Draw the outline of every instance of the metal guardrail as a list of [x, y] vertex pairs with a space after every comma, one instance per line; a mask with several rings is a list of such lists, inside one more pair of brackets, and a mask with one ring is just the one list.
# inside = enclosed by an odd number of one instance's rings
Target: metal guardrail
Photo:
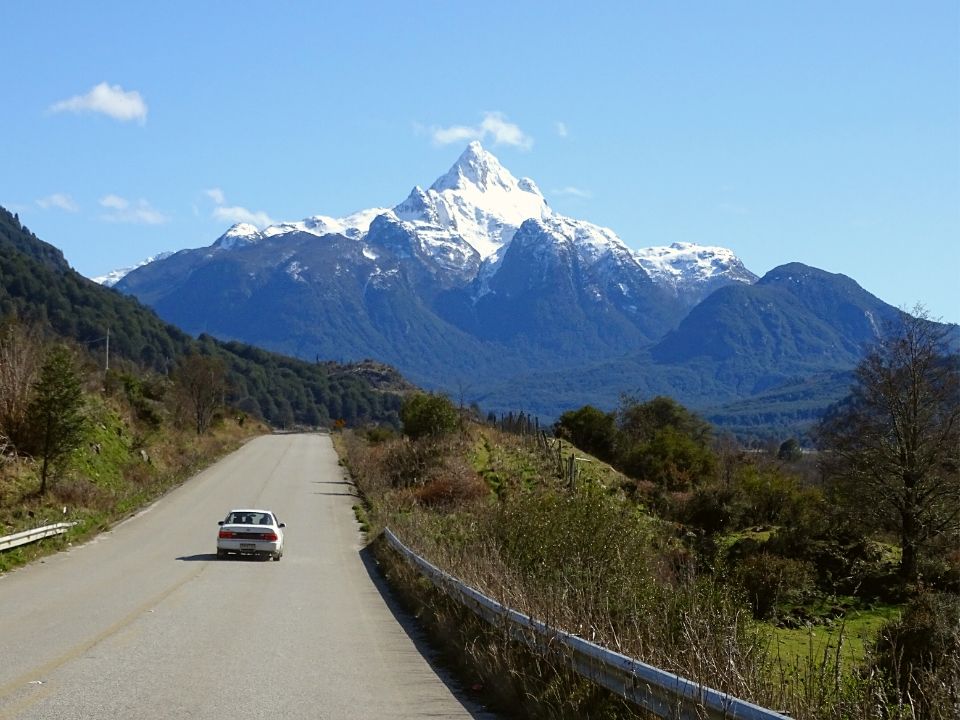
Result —
[[564, 655], [568, 664], [578, 673], [660, 717], [675, 720], [790, 720], [789, 716], [764, 708], [599, 646], [569, 633], [546, 625], [495, 601], [428, 562], [408, 548], [388, 528], [383, 532], [390, 545], [440, 588], [453, 596], [465, 606], [492, 624], [505, 623], [511, 635], [538, 650]]
[[20, 532], [8, 536], [0, 537], [0, 551], [6, 550], [36, 541], [45, 538], [65, 533], [68, 529], [77, 524], [74, 522], [63, 522], [54, 524]]

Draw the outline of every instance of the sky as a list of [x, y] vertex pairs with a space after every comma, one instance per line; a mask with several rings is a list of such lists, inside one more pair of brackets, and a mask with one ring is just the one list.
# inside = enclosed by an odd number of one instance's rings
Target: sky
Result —
[[262, 224], [399, 204], [414, 185], [428, 186], [452, 165], [471, 139], [479, 139], [516, 177], [532, 177], [558, 212], [611, 228], [632, 248], [687, 242], [730, 248], [758, 276], [790, 261], [849, 276], [880, 299], [908, 309], [922, 303], [933, 317], [960, 323], [960, 3], [861, 1], [585, 2], [515, 0], [387, 2], [184, 1], [146, 2], [4, 0], [0, 49], [0, 202], [42, 239], [60, 248], [74, 268], [91, 277], [164, 251], [209, 245], [237, 220]]

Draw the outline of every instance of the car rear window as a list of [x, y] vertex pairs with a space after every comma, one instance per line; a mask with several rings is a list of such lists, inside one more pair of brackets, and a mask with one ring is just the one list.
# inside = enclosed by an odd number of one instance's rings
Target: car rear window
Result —
[[273, 524], [273, 518], [269, 513], [251, 512], [231, 512], [228, 516], [226, 523], [231, 524], [268, 525]]

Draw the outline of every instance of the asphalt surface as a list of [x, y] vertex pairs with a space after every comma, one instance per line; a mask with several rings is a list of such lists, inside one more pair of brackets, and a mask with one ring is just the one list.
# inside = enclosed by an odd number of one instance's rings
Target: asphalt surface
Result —
[[[413, 622], [396, 607], [365, 552], [351, 507], [356, 502], [328, 436], [305, 434], [262, 436], [184, 484], [141, 513], [87, 543], [0, 577], [0, 719], [183, 718], [211, 719], [494, 718], [472, 704], [433, 662]], [[215, 558], [216, 524], [232, 506], [271, 508], [286, 525], [286, 548], [281, 562]]]

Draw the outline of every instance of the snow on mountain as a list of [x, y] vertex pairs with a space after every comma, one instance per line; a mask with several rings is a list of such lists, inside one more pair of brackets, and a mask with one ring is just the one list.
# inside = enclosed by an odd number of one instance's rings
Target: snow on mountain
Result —
[[394, 208], [393, 213], [427, 250], [436, 255], [457, 256], [456, 248], [465, 244], [473, 249], [483, 262], [478, 268], [477, 297], [486, 292], [488, 278], [501, 263], [503, 252], [524, 222], [531, 220], [541, 223], [545, 232], [535, 235], [550, 244], [570, 245], [588, 265], [614, 255], [622, 263], [638, 267], [628, 248], [612, 230], [561, 215], [551, 209], [535, 183], [528, 178], [517, 179], [477, 142], [472, 142], [449, 171], [438, 179], [426, 190], [416, 186], [404, 202]]
[[552, 213], [535, 183], [527, 178], [518, 180], [491, 154], [483, 149], [478, 141], [470, 144], [450, 170], [425, 190], [417, 186], [406, 200], [393, 209], [397, 218], [412, 225], [415, 231], [429, 233], [437, 241], [441, 233], [464, 240], [485, 260], [510, 240], [524, 220], [547, 217]]
[[547, 218], [545, 224], [551, 228], [553, 232], [570, 239], [582, 257], [589, 262], [595, 262], [606, 255], [612, 253], [629, 258], [633, 257], [630, 250], [613, 230], [583, 221], [572, 219], [558, 214], [554, 214]]
[[732, 251], [726, 248], [678, 242], [666, 247], [650, 247], [633, 251], [633, 256], [656, 283], [677, 289], [694, 284], [706, 284], [725, 278], [750, 284], [756, 281], [757, 277], [747, 269]]
[[389, 208], [372, 208], [363, 210], [341, 218], [334, 218], [322, 215], [318, 215], [307, 218], [299, 222], [288, 222], [269, 226], [262, 231], [262, 237], [271, 237], [292, 232], [304, 232], [319, 236], [331, 234], [339, 234], [352, 239], [359, 239], [368, 232], [371, 222], [378, 216], [389, 212]]
[[112, 287], [129, 273], [138, 268], [171, 256], [174, 252], [163, 252], [146, 259], [134, 266], [115, 270], [109, 272], [104, 275], [91, 278], [92, 281], [97, 283], [106, 287]]
[[[284, 222], [260, 229], [249, 223], [238, 223], [227, 230], [210, 248], [215, 251], [226, 251], [295, 232], [322, 236], [333, 233], [364, 242], [375, 219], [384, 216], [415, 238], [416, 253], [430, 264], [470, 281], [479, 275], [482, 279], [495, 271], [506, 247], [526, 220], [537, 220], [550, 231], [540, 235], [544, 242], [570, 242], [584, 263], [613, 262], [619, 267], [633, 267], [676, 293], [695, 287], [697, 296], [730, 279], [751, 283], [757, 279], [729, 249], [680, 243], [631, 251], [613, 230], [564, 216], [552, 210], [532, 179], [517, 179], [477, 141], [470, 143], [451, 168], [427, 189], [416, 186], [404, 201], [392, 208], [373, 207], [339, 218], [319, 214], [297, 222]], [[131, 269], [123, 269], [102, 277], [105, 282], [115, 283]], [[374, 252], [364, 249], [368, 259]], [[380, 223], [378, 231], [388, 228]]]
[[475, 281], [471, 293], [474, 302], [490, 292], [490, 281], [501, 265], [506, 250], [522, 225], [532, 221], [539, 230], [532, 228], [524, 237], [531, 257], [545, 259], [561, 247], [576, 254], [587, 268], [603, 261], [612, 268], [625, 267], [627, 272], [646, 276], [628, 248], [613, 230], [564, 216], [552, 210], [534, 182], [527, 178], [517, 179], [477, 142], [472, 142], [450, 170], [426, 190], [416, 186], [404, 202], [394, 208], [393, 213], [407, 231], [418, 239], [421, 247], [437, 265], [445, 267], [455, 262], [464, 266], [466, 253], [474, 252], [481, 263], [472, 265], [471, 276]]
[[223, 250], [229, 250], [239, 246], [255, 243], [260, 240], [263, 236], [259, 229], [255, 226], [249, 223], [237, 223], [232, 226], [213, 244], [213, 248]]

